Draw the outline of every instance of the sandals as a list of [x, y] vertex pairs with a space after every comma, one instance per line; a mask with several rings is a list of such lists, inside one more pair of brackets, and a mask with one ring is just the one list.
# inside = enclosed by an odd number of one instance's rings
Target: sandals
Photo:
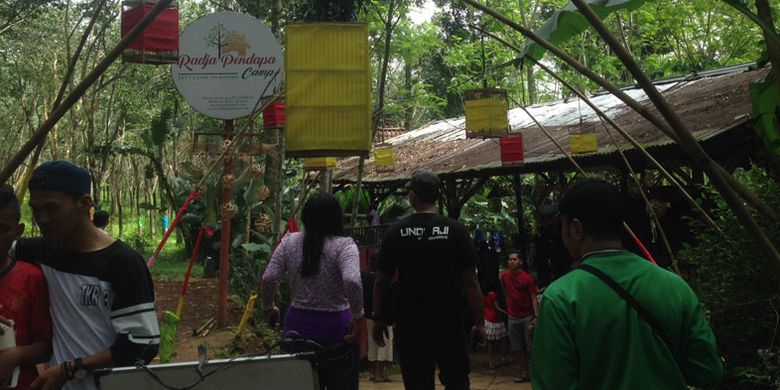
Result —
[[368, 379], [372, 382], [379, 383], [388, 382], [392, 382], [392, 381], [389, 377], [386, 377], [382, 378], [378, 378], [380, 379], [374, 378], [370, 378]]

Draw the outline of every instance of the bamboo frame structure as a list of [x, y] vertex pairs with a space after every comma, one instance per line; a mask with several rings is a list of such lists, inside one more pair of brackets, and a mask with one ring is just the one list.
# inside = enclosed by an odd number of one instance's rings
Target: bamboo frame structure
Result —
[[609, 46], [624, 65], [631, 73], [679, 138], [678, 144], [686, 148], [693, 159], [708, 175], [712, 182], [738, 219], [750, 232], [753, 240], [757, 243], [767, 257], [774, 265], [778, 274], [780, 274], [780, 253], [741, 201], [737, 192], [726, 177], [733, 177], [722, 168], [718, 169], [717, 164], [710, 158], [672, 107], [655, 87], [651, 80], [647, 77], [630, 54], [607, 29], [601, 20], [583, 0], [571, 0]]
[[718, 164], [712, 160], [696, 141], [683, 123], [625, 49], [607, 29], [598, 17], [583, 0], [572, 0], [584, 15], [637, 80], [648, 96], [668, 122], [655, 115], [607, 81], [549, 42], [492, 9], [474, 0], [463, 0], [468, 4], [486, 13], [524, 35], [546, 49], [581, 73], [619, 98], [665, 133], [683, 149], [701, 169], [705, 171], [738, 219], [748, 230], [756, 243], [774, 266], [776, 273], [780, 274], [780, 254], [742, 202], [740, 197], [751, 204], [755, 209], [773, 220], [778, 221], [777, 214], [750, 190], [743, 185]]
[[[686, 149], [691, 145], [680, 143], [677, 135], [670, 125], [661, 118], [632, 98], [616, 86], [594, 72], [571, 56], [534, 33], [494, 10], [473, 0], [463, 0], [468, 4], [484, 12], [542, 46], [583, 75], [617, 97], [635, 111], [654, 125], [682, 148], [691, 156], [691, 152]], [[780, 220], [776, 213], [750, 190], [732, 176], [718, 164], [714, 163], [715, 169], [728, 174], [724, 176], [728, 183], [741, 197], [758, 211], [776, 222]], [[697, 164], [700, 160], [693, 159]]]

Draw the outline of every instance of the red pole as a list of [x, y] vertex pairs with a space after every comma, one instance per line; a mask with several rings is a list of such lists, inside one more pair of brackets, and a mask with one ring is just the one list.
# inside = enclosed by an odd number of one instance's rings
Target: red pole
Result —
[[[218, 328], [224, 328], [227, 324], [227, 308], [228, 286], [229, 263], [231, 236], [231, 220], [222, 216], [222, 224], [220, 236], [220, 254], [219, 283]], [[226, 120], [224, 126], [224, 139], [232, 141], [233, 137], [234, 125], [233, 120]], [[227, 175], [232, 173], [232, 159], [228, 153], [224, 158], [224, 166], [223, 175]], [[222, 204], [229, 202], [232, 198], [231, 189], [226, 186], [223, 187]]]

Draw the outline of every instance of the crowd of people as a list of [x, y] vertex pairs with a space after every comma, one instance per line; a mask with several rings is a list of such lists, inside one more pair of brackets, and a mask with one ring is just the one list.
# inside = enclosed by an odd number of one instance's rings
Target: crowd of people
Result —
[[[474, 345], [487, 341], [491, 369], [498, 365], [507, 337], [517, 365], [516, 382], [531, 381], [535, 389], [666, 389], [716, 385], [724, 373], [714, 336], [697, 297], [683, 279], [622, 248], [623, 209], [620, 193], [614, 186], [602, 180], [586, 179], [574, 183], [559, 200], [562, 239], [574, 262], [569, 272], [539, 293], [519, 251], [509, 250], [505, 256], [507, 270], [494, 280], [485, 277], [483, 292], [476, 274], [477, 255], [466, 229], [460, 222], [440, 215], [436, 209], [442, 184], [432, 172], [416, 172], [405, 186], [414, 213], [389, 227], [371, 269], [362, 276], [364, 295], [359, 294], [360, 266], [355, 243], [342, 235], [341, 212], [330, 195], [320, 194], [306, 204], [319, 203], [317, 220], [336, 227], [323, 239], [323, 226], [287, 237], [272, 258], [263, 278], [264, 309], [271, 316], [278, 315], [273, 293], [283, 272], [288, 272], [293, 283], [293, 298], [286, 318], [285, 335], [315, 340], [332, 351], [321, 356], [352, 356], [341, 361], [341, 376], [333, 382], [326, 377], [322, 389], [357, 388], [356, 353], [337, 352], [339, 347], [349, 351], [356, 320], [368, 315], [372, 349], [396, 345], [404, 384], [406, 389], [434, 389], [436, 372], [445, 389], [470, 389], [469, 339]], [[298, 322], [299, 312], [310, 310], [334, 320], [309, 319], [321, 324], [336, 325], [341, 332], [327, 336]], [[312, 253], [306, 243], [317, 242], [315, 248], [322, 248], [320, 269], [304, 271], [306, 260]], [[393, 357], [371, 353], [375, 363], [372, 378], [385, 380], [384, 363]], [[469, 332], [464, 331], [464, 317], [474, 322]], [[324, 203], [332, 203], [332, 215], [327, 219]], [[295, 291], [306, 285], [313, 286], [305, 292]]]
[[[334, 197], [323, 192], [308, 199], [302, 210], [303, 232], [284, 235], [261, 277], [262, 309], [269, 323], [280, 320], [276, 291], [286, 274], [290, 281], [290, 302], [284, 316], [282, 349], [287, 352], [315, 351], [321, 389], [358, 389], [358, 334], [365, 315], [369, 330], [369, 359], [374, 362], [372, 381], [386, 381], [385, 365], [397, 354], [405, 389], [433, 389], [437, 377], [447, 390], [470, 389], [469, 346], [487, 343], [491, 369], [508, 360], [505, 344], [508, 338], [517, 371], [516, 382], [531, 381], [535, 389], [666, 389], [716, 385], [724, 374], [715, 339], [696, 296], [683, 279], [622, 248], [620, 237], [623, 219], [620, 194], [614, 186], [602, 180], [584, 179], [572, 184], [559, 201], [562, 239], [574, 262], [570, 271], [539, 292], [520, 252], [510, 249], [505, 255], [507, 270], [494, 278], [478, 279], [476, 250], [464, 225], [437, 212], [441, 183], [432, 172], [415, 172], [406, 186], [413, 213], [389, 227], [370, 269], [361, 271], [357, 245], [344, 231], [342, 210]], [[20, 203], [10, 185], [0, 186], [0, 250], [3, 254], [0, 270], [0, 334], [13, 330], [16, 345], [0, 352], [0, 388], [15, 381], [18, 389], [68, 390], [97, 389], [92, 374], [96, 369], [149, 363], [157, 353], [160, 338], [151, 277], [140, 254], [102, 229], [103, 216], [92, 216], [91, 178], [87, 170], [65, 161], [51, 161], [36, 167], [28, 186], [33, 217], [43, 237], [22, 239]]]

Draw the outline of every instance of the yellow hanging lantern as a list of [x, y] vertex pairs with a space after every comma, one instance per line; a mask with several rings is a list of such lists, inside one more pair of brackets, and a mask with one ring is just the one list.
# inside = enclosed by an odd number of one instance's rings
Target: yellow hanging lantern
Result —
[[335, 157], [314, 157], [310, 158], [304, 158], [304, 170], [311, 170], [330, 169], [335, 168], [337, 160]]
[[373, 152], [374, 156], [375, 166], [378, 171], [392, 171], [395, 166], [395, 154], [393, 146], [386, 146], [384, 147], [376, 147]]
[[509, 131], [509, 125], [507, 109], [507, 93], [505, 89], [491, 88], [483, 88], [465, 91], [464, 96], [465, 104], [466, 132], [467, 138], [489, 138], [506, 136]]
[[571, 152], [576, 154], [589, 153], [594, 152], [598, 150], [598, 144], [595, 129], [595, 124], [581, 129], [578, 131], [570, 131], [569, 136], [569, 140]]
[[371, 147], [371, 93], [370, 56], [367, 25], [354, 23], [287, 24], [286, 77], [286, 155], [290, 157], [345, 156], [359, 155], [367, 157]]

